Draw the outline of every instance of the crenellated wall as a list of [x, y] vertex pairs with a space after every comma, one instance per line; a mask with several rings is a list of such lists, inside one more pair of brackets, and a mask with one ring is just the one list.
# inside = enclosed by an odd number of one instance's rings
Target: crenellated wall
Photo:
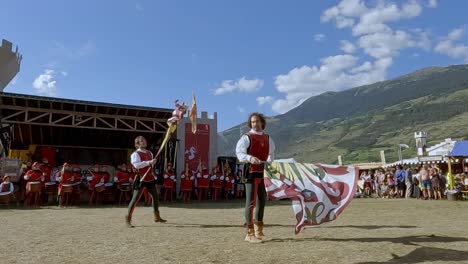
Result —
[[3, 39], [0, 48], [0, 91], [3, 91], [8, 84], [16, 75], [19, 71], [22, 58], [22, 56], [18, 51], [17, 45], [14, 52], [13, 49], [13, 44], [7, 40]]

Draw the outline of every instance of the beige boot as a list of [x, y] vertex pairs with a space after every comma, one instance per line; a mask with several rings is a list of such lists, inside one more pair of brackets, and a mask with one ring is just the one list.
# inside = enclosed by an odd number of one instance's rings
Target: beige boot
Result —
[[256, 238], [255, 233], [254, 226], [253, 224], [249, 224], [247, 227], [247, 234], [244, 241], [252, 243], [260, 243], [263, 241]]
[[255, 237], [260, 240], [263, 240], [264, 236], [265, 236], [263, 232], [263, 221], [258, 221], [256, 222], [255, 223], [254, 227], [255, 233]]
[[163, 223], [167, 222], [167, 220], [162, 219], [160, 216], [159, 210], [158, 212], [154, 212], [154, 222], [158, 222]]
[[134, 227], [131, 223], [131, 217], [130, 217], [127, 215], [125, 215], [125, 220], [126, 226], [131, 228]]

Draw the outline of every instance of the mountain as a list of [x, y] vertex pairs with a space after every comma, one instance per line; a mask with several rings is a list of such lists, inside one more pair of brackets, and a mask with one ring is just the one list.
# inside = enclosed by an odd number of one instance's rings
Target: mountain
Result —
[[[387, 162], [397, 160], [397, 145], [401, 143], [408, 144], [411, 148], [404, 150], [402, 155], [406, 158], [416, 155], [414, 131], [427, 131], [429, 146], [447, 138], [462, 139], [468, 136], [468, 131], [465, 131], [468, 126], [468, 65], [455, 65], [446, 67], [429, 67], [394, 79], [354, 88], [339, 92], [328, 92], [309, 98], [299, 106], [284, 114], [268, 118], [266, 132], [270, 134], [277, 145], [276, 158], [287, 158], [292, 157], [301, 162], [337, 163], [337, 156], [341, 155], [345, 164], [374, 161], [380, 161], [380, 150], [384, 150]], [[245, 123], [218, 133], [218, 155], [229, 156], [234, 155], [236, 142]]]

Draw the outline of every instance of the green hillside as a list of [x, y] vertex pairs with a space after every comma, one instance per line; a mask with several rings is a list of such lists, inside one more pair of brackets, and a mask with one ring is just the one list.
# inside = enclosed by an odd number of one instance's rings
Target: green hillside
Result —
[[[387, 162], [397, 160], [397, 144], [404, 143], [412, 147], [403, 152], [404, 157], [414, 156], [416, 151], [413, 136], [416, 131], [427, 131], [429, 145], [437, 143], [446, 138], [462, 139], [468, 136], [468, 101], [468, 65], [457, 65], [446, 67], [431, 67], [387, 81], [359, 87], [340, 92], [330, 92], [309, 98], [302, 104], [286, 113], [268, 119], [267, 131], [274, 139], [278, 147], [277, 158], [293, 157], [298, 161], [309, 162], [337, 163], [337, 156], [342, 155], [345, 164], [380, 160], [380, 149], [385, 151]], [[235, 144], [240, 134], [240, 127], [236, 127], [219, 133], [218, 142], [218, 155], [234, 155]]]

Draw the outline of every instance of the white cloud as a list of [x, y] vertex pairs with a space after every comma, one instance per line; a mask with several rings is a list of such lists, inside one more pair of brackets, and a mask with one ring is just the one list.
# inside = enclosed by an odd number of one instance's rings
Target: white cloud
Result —
[[358, 43], [359, 47], [363, 49], [365, 53], [375, 58], [390, 57], [397, 55], [398, 51], [404, 48], [410, 47], [415, 45], [413, 41], [411, 36], [407, 33], [403, 31], [394, 31], [386, 32], [378, 32], [366, 35], [359, 38]]
[[368, 10], [364, 3], [360, 0], [343, 0], [336, 6], [332, 7], [328, 9], [322, 14], [321, 19], [322, 22], [328, 22], [335, 19], [336, 26], [339, 28], [352, 27], [355, 23], [354, 17], [358, 17], [364, 13]]
[[255, 79], [249, 80], [244, 77], [243, 77], [235, 81], [233, 80], [226, 80], [221, 83], [221, 86], [215, 89], [214, 92], [215, 95], [219, 95], [231, 92], [239, 91], [240, 92], [253, 92], [258, 90], [263, 86], [264, 82], [264, 81], [259, 79]]
[[88, 40], [78, 48], [77, 52], [76, 52], [78, 57], [83, 57], [95, 51], [96, 47], [93, 41], [89, 40]]
[[464, 33], [464, 28], [459, 28], [451, 31], [445, 39], [441, 41], [435, 46], [434, 50], [439, 53], [449, 56], [456, 59], [462, 59], [468, 63], [468, 46], [461, 44], [455, 42], [462, 37]]
[[240, 106], [237, 107], [237, 108], [240, 113], [245, 113], [246, 112], [245, 108], [244, 108]]
[[[373, 2], [366, 2], [362, 0], [343, 0], [339, 4], [324, 11], [321, 18], [323, 22], [334, 21], [338, 28], [343, 28], [341, 21], [348, 18], [354, 22], [347, 25], [351, 29], [354, 36], [358, 37], [357, 45], [363, 49], [364, 53], [378, 59], [397, 56], [400, 50], [411, 47], [429, 50], [431, 45], [427, 32], [417, 29], [409, 33], [402, 30], [394, 30], [387, 23], [413, 18], [420, 15], [423, 7], [421, 1], [409, 0], [398, 5], [390, 1], [385, 0], [381, 0]], [[342, 40], [341, 49], [346, 52], [351, 54], [354, 50], [352, 45], [348, 42]], [[438, 2], [429, 0], [428, 5], [432, 7]]]
[[265, 104], [271, 104], [274, 100], [274, 98], [270, 96], [265, 96], [261, 97], [257, 97], [256, 100], [258, 105], [261, 106]]
[[14, 77], [10, 83], [10, 84], [14, 86], [15, 84], [16, 86], [17, 81], [17, 77]]
[[421, 14], [422, 8], [421, 4], [417, 1], [411, 0], [399, 6], [394, 3], [384, 0], [376, 1], [374, 6], [367, 6], [365, 1], [359, 0], [342, 0], [339, 4], [324, 11], [321, 17], [321, 21], [324, 22], [334, 21], [338, 29], [339, 28], [352, 27], [353, 35], [357, 36], [390, 30], [390, 27], [386, 23], [415, 17]]
[[284, 113], [299, 105], [308, 98], [329, 91], [339, 91], [362, 85], [384, 80], [387, 68], [392, 64], [392, 59], [388, 58], [380, 59], [373, 62], [366, 62], [360, 65], [358, 63], [358, 58], [351, 55], [338, 55], [322, 59], [320, 66], [304, 66], [292, 69], [288, 74], [278, 75], [274, 81], [278, 91], [286, 94], [285, 99], [279, 99], [274, 101], [272, 105], [272, 110], [277, 113]]
[[[421, 29], [393, 29], [391, 23], [406, 19], [410, 19], [420, 15], [424, 7], [433, 7], [437, 6], [437, 1], [419, 0], [396, 1], [382, 0], [369, 1], [359, 0], [342, 0], [336, 5], [324, 11], [321, 16], [321, 22], [333, 22], [338, 29], [349, 28], [356, 40], [341, 40], [340, 49], [347, 54], [326, 57], [322, 59], [320, 64], [316, 66], [304, 65], [293, 69], [286, 73], [276, 76], [275, 83], [277, 91], [284, 94], [284, 98], [278, 98], [272, 102], [272, 110], [277, 113], [284, 113], [297, 106], [310, 97], [329, 91], [339, 91], [384, 80], [390, 67], [401, 51], [408, 48], [430, 50], [431, 44], [428, 32]], [[371, 56], [366, 60], [363, 55]], [[460, 34], [456, 32], [451, 35], [456, 36]]]
[[346, 40], [343, 40], [341, 41], [341, 45], [340, 49], [345, 52], [348, 53], [354, 53], [356, 50], [356, 46], [352, 43], [351, 42]]
[[459, 40], [462, 36], [464, 32], [464, 29], [462, 28], [457, 28], [459, 29], [455, 29], [450, 32], [448, 36], [448, 39], [452, 41]]
[[415, 1], [410, 1], [404, 4], [400, 7], [393, 3], [388, 3], [384, 1], [379, 1], [376, 7], [370, 9], [365, 13], [360, 16], [359, 21], [353, 28], [352, 32], [356, 36], [373, 33], [389, 31], [390, 27], [384, 23], [393, 22], [404, 19], [412, 18], [417, 16], [421, 14], [422, 9], [421, 5]]
[[66, 77], [67, 75], [68, 77], [68, 72], [64, 71], [61, 71], [61, 74]]
[[317, 42], [321, 42], [325, 40], [325, 35], [323, 34], [315, 34], [314, 36], [314, 40]]
[[143, 7], [140, 3], [136, 3], [135, 8], [138, 12], [142, 12], [143, 11]]
[[433, 8], [437, 7], [437, 0], [428, 0], [427, 6]]
[[38, 94], [43, 94], [49, 96], [56, 96], [56, 89], [57, 91], [56, 82], [56, 81], [54, 77], [55, 72], [53, 71], [55, 70], [47, 69], [35, 79], [33, 83], [33, 86]]
[[69, 46], [71, 45], [66, 45], [63, 43], [56, 41], [52, 50], [53, 55], [55, 55], [60, 60], [64, 59], [71, 60], [76, 60], [86, 56], [92, 53], [96, 50], [96, 46], [93, 41], [89, 40], [88, 40], [78, 46], [72, 47]]
[[419, 30], [415, 30], [416, 36], [417, 34], [416, 38], [414, 38], [415, 43], [415, 47], [418, 47], [423, 49], [427, 51], [430, 51], [432, 45], [431, 42], [428, 32], [421, 30], [417, 29]]

